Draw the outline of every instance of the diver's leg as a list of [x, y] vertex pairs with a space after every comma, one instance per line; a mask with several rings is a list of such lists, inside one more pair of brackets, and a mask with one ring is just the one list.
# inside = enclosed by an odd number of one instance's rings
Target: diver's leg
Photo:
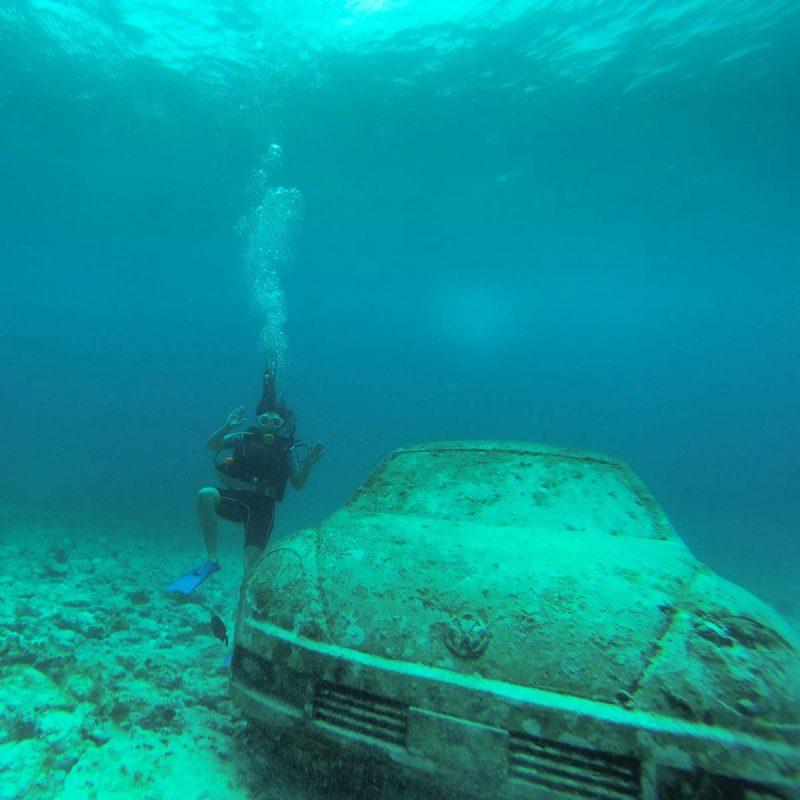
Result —
[[273, 528], [275, 508], [275, 501], [271, 498], [260, 495], [252, 498], [249, 507], [249, 514], [246, 522], [244, 556], [244, 583], [248, 580], [252, 570], [263, 553]]
[[197, 499], [197, 505], [198, 519], [208, 556], [212, 560], [217, 561], [217, 516], [216, 511], [222, 501], [218, 490], [212, 487], [205, 487], [198, 492]]
[[243, 580], [245, 583], [248, 579], [252, 570], [263, 553], [265, 548], [249, 545], [244, 548], [244, 573]]
[[264, 552], [263, 548], [246, 544], [244, 550], [244, 572], [242, 581], [239, 588], [239, 593], [237, 605], [235, 613], [235, 624], [237, 628], [241, 618], [242, 610], [247, 598], [247, 588], [250, 576], [254, 568], [260, 557]]

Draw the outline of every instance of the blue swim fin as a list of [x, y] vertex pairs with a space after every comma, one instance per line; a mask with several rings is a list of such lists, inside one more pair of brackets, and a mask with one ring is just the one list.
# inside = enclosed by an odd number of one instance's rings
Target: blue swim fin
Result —
[[168, 586], [165, 591], [170, 592], [178, 592], [187, 595], [191, 592], [213, 573], [221, 569], [220, 565], [215, 561], [209, 560], [188, 573], [184, 574]]

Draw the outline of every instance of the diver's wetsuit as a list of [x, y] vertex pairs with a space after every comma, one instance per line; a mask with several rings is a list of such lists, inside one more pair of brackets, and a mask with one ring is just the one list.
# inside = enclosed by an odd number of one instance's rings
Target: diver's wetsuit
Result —
[[273, 527], [276, 501], [271, 497], [249, 490], [220, 488], [219, 493], [222, 500], [216, 510], [217, 516], [233, 522], [242, 522], [245, 526], [245, 547], [252, 546], [264, 549], [267, 543]]
[[226, 487], [219, 489], [221, 501], [216, 510], [217, 515], [229, 521], [245, 523], [245, 546], [252, 546], [262, 549], [266, 546], [274, 524], [275, 504], [283, 498], [287, 480], [299, 467], [293, 437], [278, 437], [271, 444], [264, 444], [261, 433], [254, 427], [246, 431], [230, 434], [224, 437], [219, 451], [232, 450], [233, 454], [221, 462], [215, 460], [215, 466]]

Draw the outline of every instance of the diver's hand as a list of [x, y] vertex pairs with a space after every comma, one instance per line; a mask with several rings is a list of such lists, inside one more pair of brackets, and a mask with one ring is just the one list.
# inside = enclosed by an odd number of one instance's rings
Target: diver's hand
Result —
[[240, 426], [245, 420], [245, 406], [240, 406], [230, 413], [226, 421], [226, 426], [230, 428], [235, 428]]
[[310, 449], [304, 463], [308, 464], [309, 468], [318, 462], [325, 452], [325, 447], [322, 442], [318, 442]]

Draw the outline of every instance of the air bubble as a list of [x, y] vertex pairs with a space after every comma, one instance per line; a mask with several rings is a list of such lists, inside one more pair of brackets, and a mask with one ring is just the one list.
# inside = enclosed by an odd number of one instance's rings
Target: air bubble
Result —
[[[293, 241], [301, 214], [302, 198], [298, 189], [267, 184], [253, 208], [240, 220], [237, 229], [245, 241], [244, 264], [247, 277], [250, 283], [254, 304], [262, 313], [264, 321], [260, 336], [260, 346], [265, 360], [276, 364], [280, 371], [285, 367], [287, 350], [285, 297], [282, 285], [282, 277], [293, 263]], [[268, 169], [260, 168], [254, 173], [257, 180], [266, 181], [276, 161], [282, 157], [282, 147], [274, 142], [269, 146], [267, 155]]]

